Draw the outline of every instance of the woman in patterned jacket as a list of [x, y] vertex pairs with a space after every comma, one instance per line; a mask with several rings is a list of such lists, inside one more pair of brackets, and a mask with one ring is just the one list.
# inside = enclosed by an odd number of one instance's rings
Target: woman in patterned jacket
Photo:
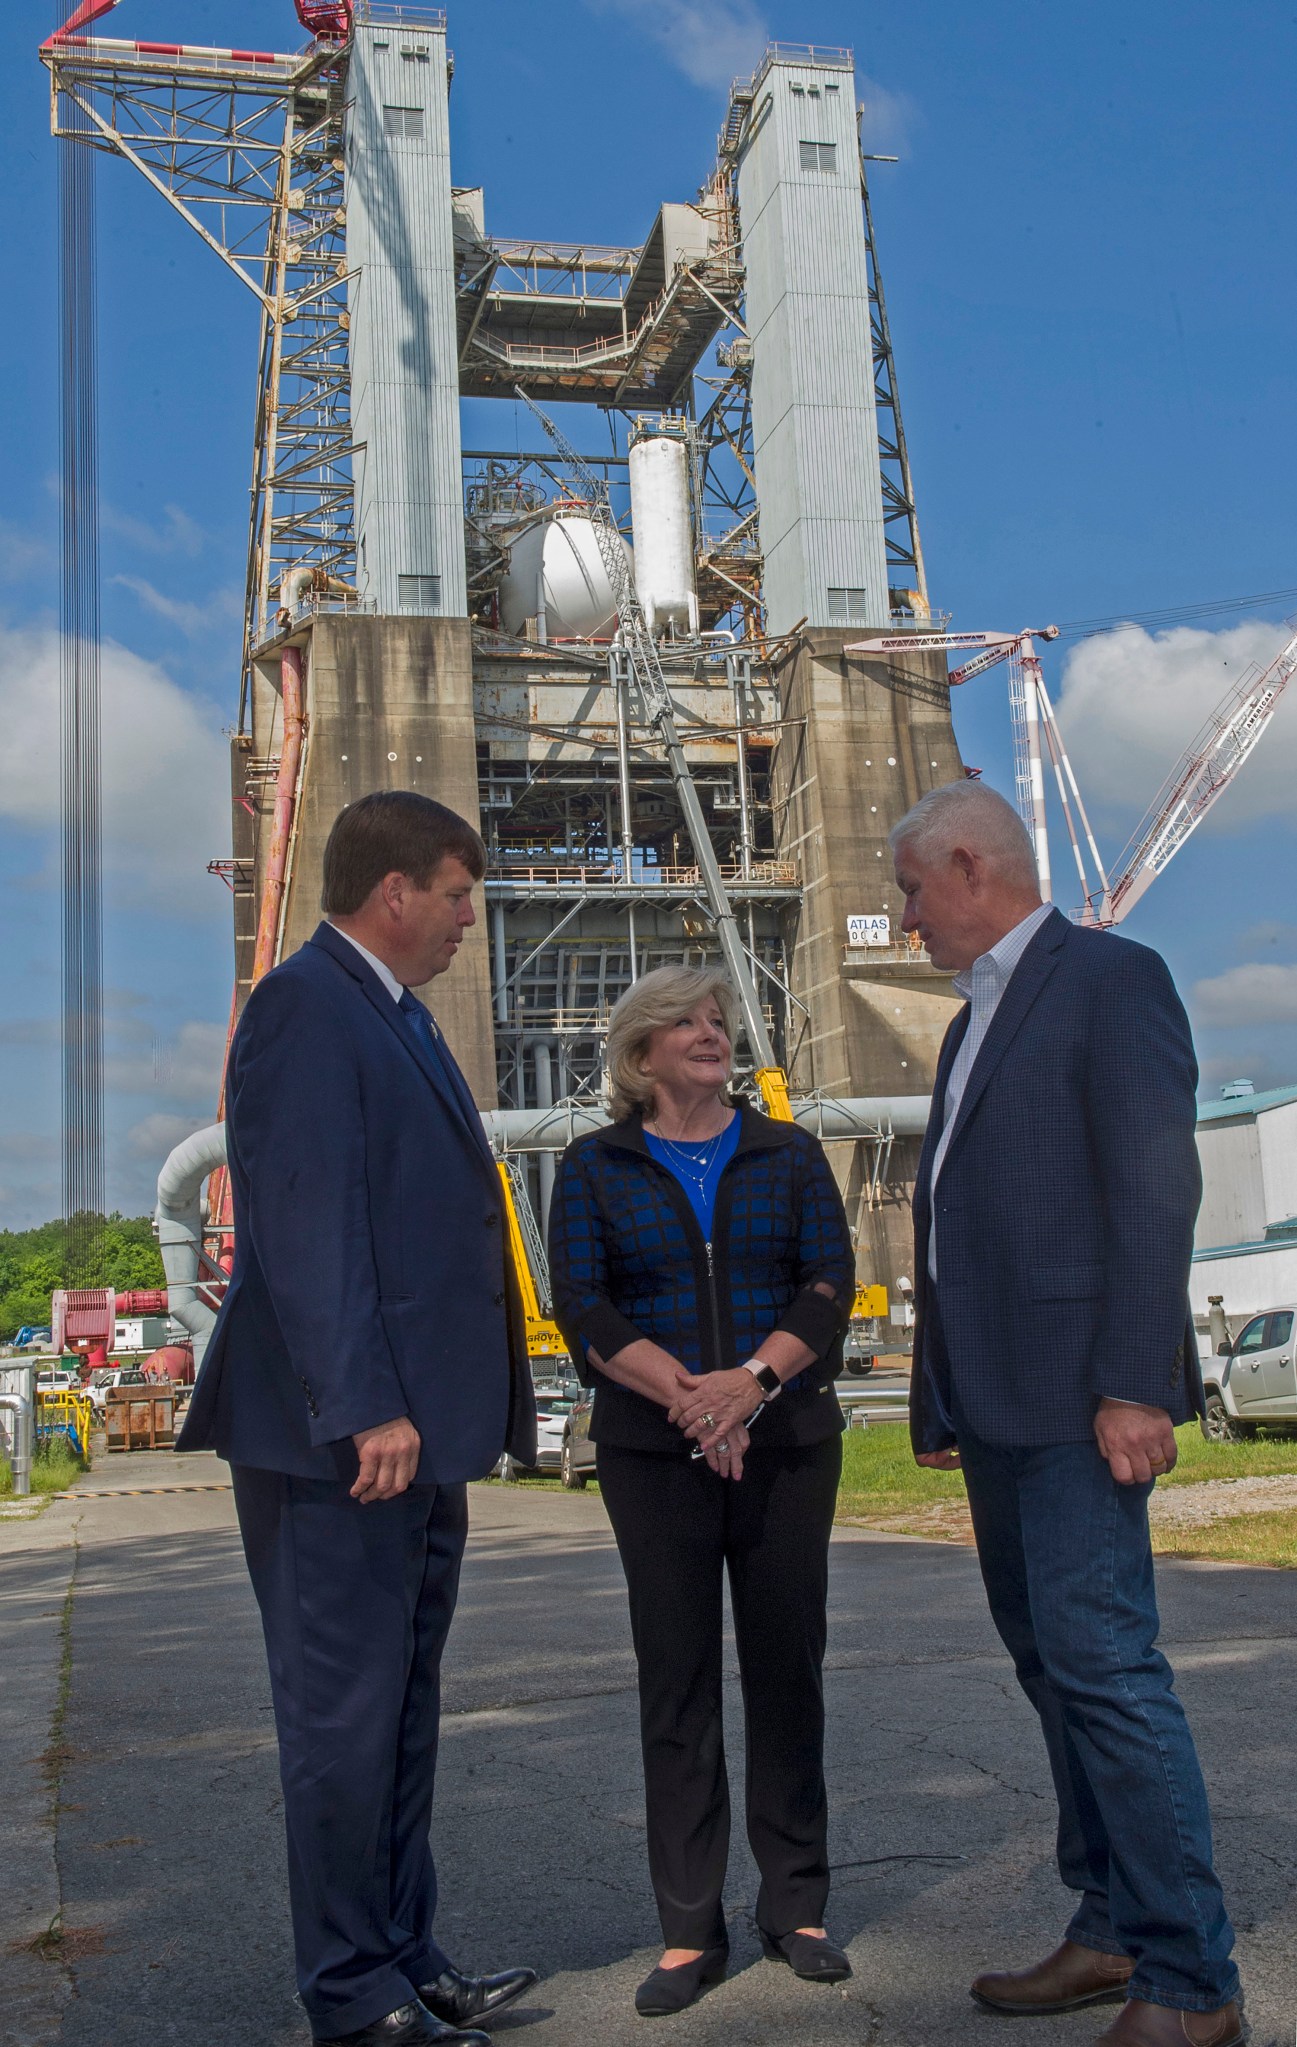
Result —
[[584, 1380], [596, 1388], [591, 1428], [601, 1489], [625, 1570], [638, 1669], [650, 1871], [667, 1951], [635, 1996], [643, 2015], [679, 2011], [725, 1974], [729, 1942], [721, 1903], [728, 1849], [729, 1801], [722, 1740], [722, 1577], [728, 1572], [746, 1719], [748, 1837], [762, 1878], [755, 1912], [765, 1954], [814, 1982], [840, 1981], [851, 1969], [822, 1926], [828, 1890], [822, 1689], [828, 1545], [841, 1466], [842, 1415], [834, 1389], [854, 1288], [854, 1259], [841, 1198], [821, 1146], [809, 1133], [728, 1100], [736, 996], [722, 972], [668, 966], [644, 975], [614, 1008], [607, 1045], [614, 1123], [571, 1144], [556, 1179], [549, 1232], [555, 1314]]

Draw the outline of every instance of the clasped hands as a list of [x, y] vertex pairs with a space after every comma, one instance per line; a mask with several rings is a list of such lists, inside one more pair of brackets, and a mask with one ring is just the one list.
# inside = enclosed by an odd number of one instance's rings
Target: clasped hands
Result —
[[743, 1457], [751, 1441], [745, 1424], [760, 1404], [760, 1394], [751, 1373], [741, 1367], [695, 1375], [678, 1365], [675, 1375], [678, 1390], [668, 1410], [668, 1419], [699, 1445], [711, 1470], [737, 1481], [743, 1474]]

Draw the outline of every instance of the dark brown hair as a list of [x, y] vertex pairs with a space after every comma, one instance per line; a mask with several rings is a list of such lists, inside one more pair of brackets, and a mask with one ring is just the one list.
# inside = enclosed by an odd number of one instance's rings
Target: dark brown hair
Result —
[[477, 831], [449, 807], [411, 790], [386, 790], [370, 793], [344, 808], [333, 825], [324, 851], [321, 908], [326, 915], [351, 915], [357, 912], [388, 873], [406, 874], [420, 890], [428, 887], [444, 859], [457, 858], [475, 879], [480, 880], [486, 868], [486, 848]]

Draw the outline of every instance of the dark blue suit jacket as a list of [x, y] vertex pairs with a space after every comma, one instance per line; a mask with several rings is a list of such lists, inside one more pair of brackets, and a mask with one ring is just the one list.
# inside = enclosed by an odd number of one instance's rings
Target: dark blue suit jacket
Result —
[[497, 1170], [470, 1092], [445, 1047], [426, 1047], [360, 953], [325, 922], [302, 949], [265, 977], [251, 994], [233, 1040], [227, 1078], [227, 1139], [235, 1224], [235, 1265], [177, 1449], [215, 1448], [230, 1461], [316, 1479], [355, 1477], [354, 1433], [400, 1416], [409, 1416], [423, 1441], [416, 1482], [447, 1484], [485, 1475], [507, 1445], [524, 1464], [535, 1459], [535, 1408]]
[[947, 1401], [952, 1378], [967, 1424], [992, 1444], [1028, 1446], [1089, 1440], [1098, 1399], [1107, 1396], [1165, 1407], [1178, 1424], [1203, 1406], [1196, 1344], [1188, 1314], [1188, 1277], [1201, 1180], [1195, 1141], [1197, 1071], [1188, 1021], [1161, 956], [1116, 935], [1074, 927], [1056, 911], [1035, 934], [1006, 987], [969, 1076], [935, 1190], [939, 1326], [929, 1298], [928, 1239], [934, 1201], [930, 1172], [949, 1073], [971, 1013], [965, 1005], [943, 1042], [914, 1196], [916, 1323], [910, 1429], [917, 1452], [952, 1444]]

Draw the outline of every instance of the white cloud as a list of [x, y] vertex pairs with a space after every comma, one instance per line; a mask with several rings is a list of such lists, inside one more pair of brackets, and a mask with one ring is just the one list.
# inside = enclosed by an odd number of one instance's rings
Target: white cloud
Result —
[[615, 13], [643, 29], [691, 83], [706, 88], [727, 89], [736, 77], [753, 72], [770, 38], [766, 18], [754, 0], [586, 0], [595, 13]]
[[164, 506], [162, 522], [155, 524], [121, 511], [109, 504], [103, 504], [100, 515], [101, 528], [152, 554], [180, 554], [195, 559], [202, 551], [205, 539], [202, 527], [177, 505]]
[[1190, 1002], [1197, 1022], [1206, 1027], [1231, 1027], [1297, 1023], [1297, 965], [1247, 963], [1195, 983]]
[[178, 1115], [160, 1112], [149, 1115], [129, 1128], [126, 1142], [133, 1152], [150, 1163], [160, 1166], [174, 1147], [186, 1137], [215, 1120], [215, 1097], [206, 1117]]
[[147, 610], [180, 628], [188, 637], [200, 637], [241, 616], [241, 600], [239, 593], [231, 589], [219, 590], [203, 602], [173, 598], [143, 578], [125, 574], [116, 574], [111, 579], [112, 583], [130, 590]]
[[[196, 1112], [204, 1104], [211, 1104], [214, 1115], [227, 1034], [224, 1026], [198, 1021], [184, 1022], [173, 1041], [142, 1043], [142, 1034], [129, 1030], [122, 1034], [128, 1046], [136, 1039], [139, 1047], [114, 1051], [111, 1042], [105, 1061], [105, 1081], [110, 1089], [129, 1094], [160, 1090], [169, 1101]], [[120, 1034], [111, 1030], [110, 1039]]]
[[[1135, 627], [1098, 635], [1081, 643], [1067, 656], [1058, 708], [1059, 719], [1087, 806], [1100, 813], [1143, 813], [1154, 800], [1174, 765], [1227, 694], [1251, 668], [1265, 668], [1288, 637], [1282, 625], [1251, 621], [1217, 632], [1183, 626], [1155, 634]], [[1297, 775], [1297, 688], [1281, 704], [1255, 752], [1204, 823], [1204, 829], [1239, 830], [1268, 817], [1292, 818], [1294, 779]]]
[[[101, 651], [102, 760], [106, 897], [115, 904], [187, 917], [226, 914], [221, 890], [206, 872], [206, 861], [227, 854], [230, 840], [227, 748], [208, 707], [182, 689], [163, 669], [108, 641]], [[0, 820], [52, 835], [59, 821], [59, 641], [52, 629], [0, 630]]]
[[[912, 132], [919, 119], [916, 103], [908, 93], [888, 88], [857, 69], [855, 76], [858, 97], [863, 108], [862, 141], [865, 152], [904, 155], [908, 150]], [[875, 188], [871, 177], [871, 194]]]

